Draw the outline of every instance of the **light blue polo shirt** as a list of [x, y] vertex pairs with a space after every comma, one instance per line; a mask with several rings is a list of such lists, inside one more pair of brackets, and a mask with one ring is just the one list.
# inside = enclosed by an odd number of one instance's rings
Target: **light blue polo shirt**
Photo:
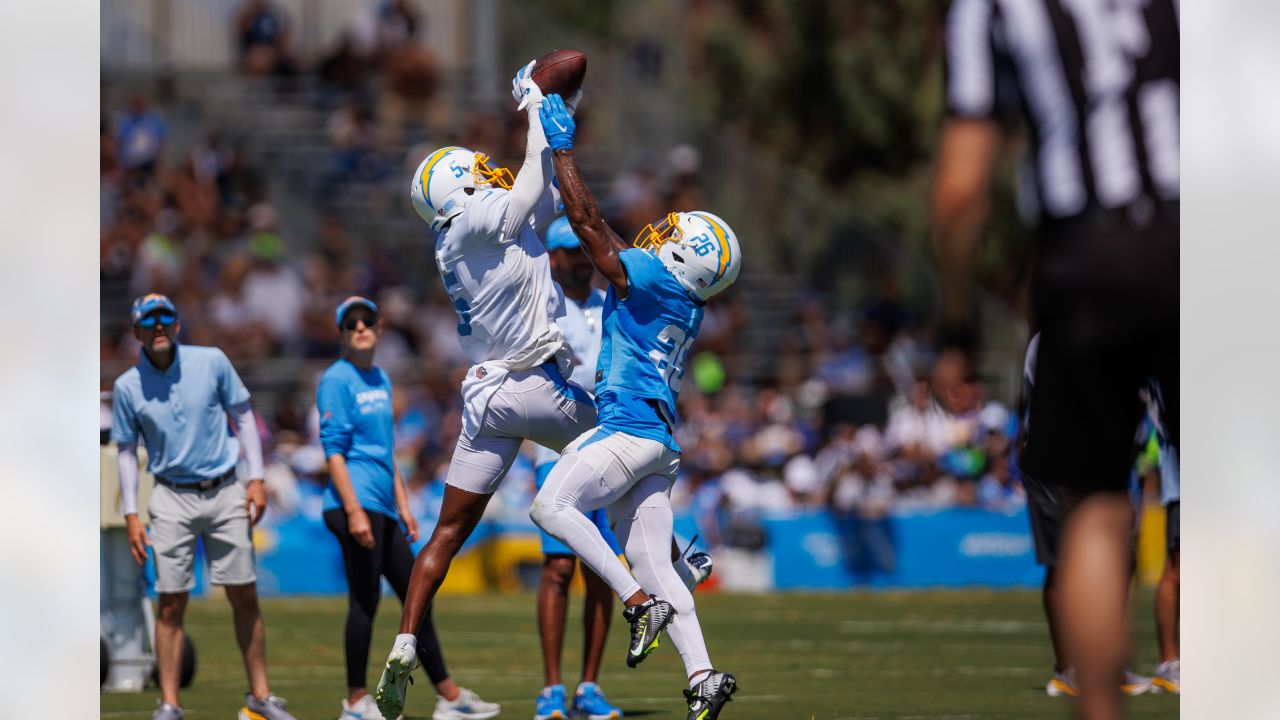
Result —
[[235, 467], [239, 454], [239, 444], [231, 430], [227, 413], [233, 407], [250, 400], [249, 393], [224, 353], [217, 348], [177, 344], [175, 361], [164, 371], [156, 369], [142, 351], [139, 362], [116, 379], [113, 390], [113, 420], [111, 438], [116, 443], [136, 442], [140, 434], [147, 450], [149, 472], [176, 483], [193, 483], [220, 477]]
[[[376, 366], [364, 371], [345, 359], [340, 359], [331, 365], [321, 377], [317, 390], [317, 407], [320, 414], [320, 441], [327, 459], [337, 454], [344, 455], [353, 489], [362, 508], [397, 518], [394, 489], [394, 424], [392, 408], [392, 384], [386, 373]], [[342, 503], [330, 479], [324, 494], [322, 510], [341, 509]]]

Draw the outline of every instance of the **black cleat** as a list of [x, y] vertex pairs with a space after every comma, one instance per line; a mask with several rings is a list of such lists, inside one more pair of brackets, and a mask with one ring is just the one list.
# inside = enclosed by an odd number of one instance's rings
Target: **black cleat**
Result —
[[735, 676], [731, 674], [712, 670], [709, 676], [703, 680], [692, 690], [684, 690], [689, 709], [687, 720], [715, 720], [724, 705], [731, 701], [731, 695], [738, 690]]
[[672, 605], [651, 595], [649, 600], [640, 605], [624, 609], [624, 617], [630, 624], [631, 637], [626, 661], [629, 668], [635, 668], [654, 650], [658, 647], [660, 634], [677, 614]]

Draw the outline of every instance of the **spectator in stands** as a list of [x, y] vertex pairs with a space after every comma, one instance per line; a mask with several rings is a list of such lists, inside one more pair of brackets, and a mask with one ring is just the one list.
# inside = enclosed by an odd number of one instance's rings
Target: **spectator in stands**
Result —
[[686, 144], [677, 146], [668, 154], [667, 161], [668, 178], [666, 183], [665, 204], [671, 211], [680, 212], [692, 211], [707, 205], [700, 174], [701, 166], [701, 156], [697, 149]]
[[985, 463], [983, 475], [977, 486], [977, 499], [980, 507], [987, 510], [1010, 514], [1025, 508], [1027, 503], [1026, 494], [1010, 460], [1011, 440], [1016, 434], [1016, 430], [1010, 427], [1009, 414], [1000, 408], [992, 408], [984, 411], [982, 420], [983, 448]]
[[326, 198], [341, 190], [343, 183], [353, 180], [374, 179], [379, 175], [373, 124], [373, 112], [365, 101], [354, 95], [349, 97], [330, 114], [326, 127], [327, 136], [332, 149], [330, 159], [331, 167], [322, 192]]
[[828, 496], [826, 478], [821, 475], [813, 459], [806, 454], [801, 453], [788, 460], [783, 469], [783, 478], [785, 486], [791, 494], [792, 503], [799, 507], [813, 508], [824, 505]]
[[116, 122], [115, 159], [133, 182], [142, 182], [153, 178], [162, 160], [168, 133], [167, 123], [159, 112], [150, 108], [147, 97], [141, 93], [135, 93], [130, 99], [127, 110]]
[[366, 86], [372, 67], [371, 61], [359, 52], [356, 39], [353, 32], [344, 32], [335, 47], [321, 59], [316, 71], [322, 81], [323, 107], [328, 108], [349, 97], [364, 98], [368, 89]]
[[385, 148], [401, 144], [405, 128], [413, 126], [421, 134], [413, 140], [423, 141], [438, 133], [444, 123], [442, 108], [435, 100], [440, 85], [436, 59], [420, 38], [426, 23], [407, 0], [382, 0], [367, 13], [363, 13], [357, 20], [354, 36], [359, 53], [368, 58], [380, 68], [386, 90], [379, 95], [378, 115], [379, 141]]
[[283, 10], [275, 3], [265, 0], [246, 0], [235, 15], [234, 30], [239, 52], [240, 69], [250, 76], [291, 75], [294, 70], [294, 63], [291, 56], [288, 20]]
[[301, 317], [306, 297], [306, 290], [294, 270], [283, 262], [286, 251], [283, 239], [276, 233], [276, 210], [265, 202], [250, 209], [250, 249], [253, 259], [253, 266], [244, 279], [242, 291], [248, 319], [263, 323], [275, 340], [288, 346], [301, 336]]

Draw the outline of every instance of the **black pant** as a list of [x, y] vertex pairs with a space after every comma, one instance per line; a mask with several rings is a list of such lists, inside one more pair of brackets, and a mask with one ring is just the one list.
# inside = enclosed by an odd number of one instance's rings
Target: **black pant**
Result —
[[[349, 531], [346, 513], [339, 508], [323, 512], [325, 524], [340, 542], [349, 589], [349, 605], [345, 628], [345, 647], [348, 687], [367, 687], [366, 676], [373, 621], [381, 595], [380, 577], [385, 576], [403, 604], [405, 599], [414, 562], [413, 553], [397, 519], [366, 509], [375, 543], [372, 549], [359, 545]], [[449, 677], [431, 617], [432, 609], [429, 605], [417, 633], [417, 653], [424, 669], [433, 685]]]
[[1162, 417], [1171, 446], [1179, 446], [1179, 234], [1177, 203], [1158, 207], [1153, 222], [1137, 228], [1116, 212], [1062, 223], [1043, 230], [1033, 288], [1040, 339], [1032, 393], [1024, 468], [1042, 481], [1080, 495], [1102, 490], [1124, 491], [1134, 459], [1134, 433], [1145, 411], [1137, 393], [1152, 379], [1159, 382]]

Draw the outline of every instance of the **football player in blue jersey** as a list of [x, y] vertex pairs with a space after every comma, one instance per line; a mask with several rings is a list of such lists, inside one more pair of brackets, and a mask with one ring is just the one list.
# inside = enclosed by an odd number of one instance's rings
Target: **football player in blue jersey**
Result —
[[[575, 123], [559, 95], [547, 96], [539, 112], [553, 158], [566, 215], [594, 265], [609, 283], [603, 315], [603, 335], [596, 376], [597, 426], [568, 445], [534, 500], [531, 516], [537, 525], [573, 550], [625, 602], [624, 616], [632, 628], [626, 664], [634, 668], [656, 648], [664, 628], [685, 663], [691, 689], [685, 692], [691, 720], [713, 720], [738, 688], [735, 676], [712, 668], [691, 594], [674, 569], [670, 557], [674, 521], [669, 496], [680, 464], [680, 448], [675, 439], [676, 407], [687, 352], [699, 333], [706, 301], [734, 283], [742, 264], [736, 235], [722, 219], [708, 212], [672, 213], [655, 225], [645, 226], [631, 248], [605, 223], [593, 195], [583, 182], [573, 150]], [[585, 513], [604, 507], [632, 569], [629, 573]]]

